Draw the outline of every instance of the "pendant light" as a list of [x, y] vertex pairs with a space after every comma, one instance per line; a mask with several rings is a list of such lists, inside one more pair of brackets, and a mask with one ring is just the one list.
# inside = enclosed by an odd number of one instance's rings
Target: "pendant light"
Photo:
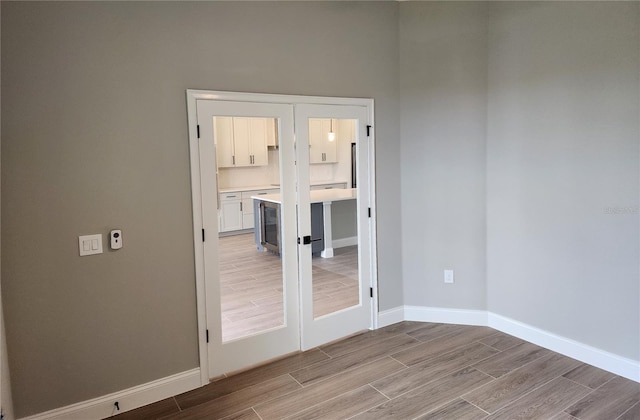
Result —
[[335, 141], [336, 135], [334, 131], [333, 130], [333, 119], [331, 119], [331, 124], [330, 131], [328, 134], [328, 141], [331, 142]]

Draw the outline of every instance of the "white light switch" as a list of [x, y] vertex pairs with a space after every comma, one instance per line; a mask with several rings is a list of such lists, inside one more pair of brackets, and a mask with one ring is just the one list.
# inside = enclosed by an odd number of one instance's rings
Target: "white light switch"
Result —
[[79, 236], [79, 250], [80, 256], [84, 256], [98, 254], [103, 253], [102, 240], [102, 234], [97, 234], [93, 235], [89, 235]]

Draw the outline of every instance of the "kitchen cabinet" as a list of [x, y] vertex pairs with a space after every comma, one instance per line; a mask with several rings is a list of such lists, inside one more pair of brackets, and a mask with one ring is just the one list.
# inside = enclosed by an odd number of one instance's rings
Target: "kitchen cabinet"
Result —
[[265, 166], [268, 164], [267, 143], [267, 124], [265, 118], [254, 118], [234, 117], [233, 122], [235, 154], [235, 166]]
[[254, 228], [254, 212], [253, 201], [252, 196], [258, 196], [270, 194], [279, 193], [279, 189], [270, 189], [268, 190], [264, 190], [244, 191], [241, 193], [242, 205], [242, 219], [243, 217], [242, 229], [250, 229]]
[[279, 143], [278, 142], [278, 135], [277, 122], [275, 118], [271, 118], [266, 120], [267, 127], [266, 130], [266, 139], [268, 147], [278, 147]]
[[224, 232], [243, 229], [242, 225], [243, 221], [242, 208], [242, 200], [240, 192], [231, 192], [229, 193], [220, 194], [219, 219], [219, 232]]
[[214, 117], [214, 136], [216, 147], [216, 158], [218, 167], [234, 167], [234, 162], [233, 156], [234, 154], [233, 121], [233, 117]]
[[268, 165], [268, 159], [267, 144], [276, 133], [269, 134], [269, 130], [275, 130], [275, 124], [266, 118], [232, 117], [214, 117], [214, 138], [216, 143], [217, 163], [219, 168], [231, 167], [264, 166]]
[[229, 191], [220, 194], [219, 221], [219, 232], [228, 232], [254, 228], [254, 213], [252, 196], [256, 196], [279, 193], [279, 189], [259, 189], [261, 190], [239, 191]]
[[329, 141], [329, 133], [333, 127], [334, 133], [336, 132], [337, 126], [337, 122], [330, 119], [309, 118], [309, 135], [310, 157], [310, 164], [327, 163], [337, 163], [337, 144], [338, 140], [337, 135], [334, 141]]

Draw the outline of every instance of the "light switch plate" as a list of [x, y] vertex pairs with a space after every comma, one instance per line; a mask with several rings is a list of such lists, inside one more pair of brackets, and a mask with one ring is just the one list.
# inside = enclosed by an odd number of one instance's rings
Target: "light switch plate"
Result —
[[79, 236], [79, 250], [80, 256], [85, 256], [99, 254], [103, 253], [102, 234], [95, 234], [93, 235], [89, 235]]

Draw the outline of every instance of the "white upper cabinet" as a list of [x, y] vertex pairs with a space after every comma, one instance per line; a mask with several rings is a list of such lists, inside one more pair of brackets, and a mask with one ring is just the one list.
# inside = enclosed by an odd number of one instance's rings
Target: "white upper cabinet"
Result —
[[267, 134], [268, 132], [268, 120], [264, 118], [250, 118], [249, 121], [250, 128], [249, 137], [251, 165], [266, 166], [268, 163], [267, 142], [268, 138]]
[[230, 167], [234, 166], [234, 162], [233, 157], [234, 153], [233, 124], [233, 117], [214, 117], [214, 137], [216, 145], [216, 155], [218, 167]]
[[267, 140], [269, 135], [268, 130], [274, 130], [274, 123], [269, 124], [270, 119], [262, 118], [236, 117], [214, 117], [214, 127], [218, 167], [268, 166]]
[[323, 163], [337, 163], [337, 148], [338, 136], [336, 135], [333, 141], [330, 141], [329, 136], [329, 132], [333, 130], [336, 134], [337, 127], [336, 120], [328, 119], [310, 118], [309, 121], [310, 164]]
[[250, 143], [251, 139], [250, 130], [250, 118], [234, 117], [233, 120], [234, 146], [234, 162], [235, 166], [251, 166], [251, 150]]
[[268, 119], [266, 120], [267, 128], [266, 134], [267, 136], [267, 146], [276, 147], [278, 146], [277, 123], [276, 119]]

